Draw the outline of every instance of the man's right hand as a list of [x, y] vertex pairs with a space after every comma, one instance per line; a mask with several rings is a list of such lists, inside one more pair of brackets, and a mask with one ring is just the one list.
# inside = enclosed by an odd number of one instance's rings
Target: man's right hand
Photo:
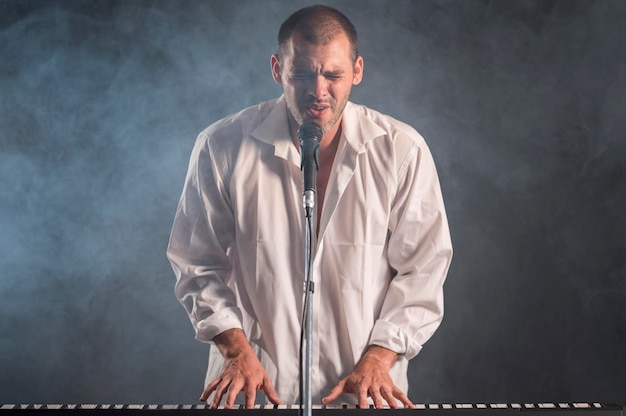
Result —
[[280, 401], [272, 383], [241, 329], [231, 329], [217, 335], [213, 340], [224, 358], [225, 366], [220, 376], [208, 384], [200, 397], [200, 401], [206, 401], [211, 393], [216, 392], [210, 408], [217, 408], [225, 397], [224, 408], [228, 409], [232, 408], [236, 397], [239, 392], [243, 391], [245, 399], [245, 408], [254, 408], [257, 390], [262, 390], [270, 401], [274, 404], [280, 404]]

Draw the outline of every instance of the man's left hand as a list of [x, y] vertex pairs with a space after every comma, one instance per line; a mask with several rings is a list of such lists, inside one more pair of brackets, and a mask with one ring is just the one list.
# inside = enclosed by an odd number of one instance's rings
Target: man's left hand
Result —
[[410, 408], [416, 407], [408, 398], [405, 393], [396, 386], [389, 375], [389, 371], [397, 358], [397, 354], [391, 350], [378, 346], [370, 346], [366, 351], [353, 372], [339, 382], [322, 401], [325, 405], [331, 403], [344, 393], [356, 394], [360, 409], [369, 407], [367, 398], [371, 397], [376, 408], [384, 408], [384, 401], [392, 408], [398, 408], [397, 400]]

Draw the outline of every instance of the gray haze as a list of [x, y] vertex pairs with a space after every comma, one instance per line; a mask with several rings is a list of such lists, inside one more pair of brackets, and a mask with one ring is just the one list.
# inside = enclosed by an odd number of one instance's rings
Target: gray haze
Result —
[[[417, 402], [496, 402], [597, 401], [626, 403], [626, 114], [626, 3], [620, 0], [430, 1], [326, 1], [344, 11], [359, 28], [366, 79], [354, 92], [353, 100], [388, 113], [416, 127], [429, 143], [439, 168], [456, 254], [446, 285], [446, 316], [440, 330], [411, 364], [411, 398]], [[212, 121], [282, 92], [270, 77], [269, 62], [279, 24], [305, 1], [0, 1], [0, 403], [195, 403], [202, 389], [207, 347], [194, 340], [191, 325], [173, 293], [174, 277], [164, 254], [193, 139]]]

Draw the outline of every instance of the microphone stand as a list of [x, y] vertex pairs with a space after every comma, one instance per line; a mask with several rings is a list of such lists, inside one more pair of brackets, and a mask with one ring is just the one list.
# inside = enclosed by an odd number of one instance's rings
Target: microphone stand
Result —
[[304, 299], [302, 329], [303, 341], [301, 347], [304, 351], [304, 362], [300, 361], [303, 367], [303, 380], [301, 380], [301, 387], [305, 391], [301, 391], [302, 403], [303, 407], [302, 411], [304, 416], [312, 416], [312, 353], [313, 333], [312, 329], [313, 323], [313, 295], [314, 291], [313, 270], [313, 263], [315, 243], [315, 224], [313, 210], [315, 195], [313, 191], [305, 191], [304, 200], [306, 218], [305, 235], [305, 264]]
[[303, 204], [306, 219], [305, 230], [305, 271], [303, 312], [301, 328], [300, 370], [300, 395], [301, 401], [300, 412], [305, 416], [312, 416], [312, 392], [313, 314], [313, 295], [314, 291], [313, 270], [313, 264], [316, 232], [315, 223], [316, 176], [319, 165], [318, 155], [320, 143], [323, 135], [320, 126], [313, 122], [304, 122], [298, 130], [302, 160], [301, 168], [303, 172]]
[[310, 121], [304, 121], [298, 130], [298, 138], [300, 142], [300, 153], [302, 157], [302, 162], [301, 166], [304, 192], [302, 199], [306, 218], [305, 231], [304, 264], [304, 301], [302, 309], [302, 326], [300, 337], [300, 413], [306, 416], [313, 416], [313, 379], [312, 375], [313, 359], [313, 294], [315, 287], [313, 280], [313, 263], [315, 247], [315, 196], [317, 171], [319, 167], [319, 149], [323, 134], [320, 125]]

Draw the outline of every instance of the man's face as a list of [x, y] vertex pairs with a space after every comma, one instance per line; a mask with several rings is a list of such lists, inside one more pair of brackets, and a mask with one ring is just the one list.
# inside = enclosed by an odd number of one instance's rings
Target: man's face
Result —
[[284, 93], [289, 111], [299, 126], [303, 121], [313, 121], [320, 125], [325, 134], [337, 126], [350, 95], [352, 86], [359, 84], [362, 78], [363, 61], [360, 56], [355, 63], [352, 59], [350, 42], [345, 34], [340, 33], [325, 45], [314, 45], [303, 40], [299, 34], [295, 33], [292, 37], [287, 51], [280, 61], [274, 54], [271, 61], [272, 73], [275, 81], [283, 86]]

